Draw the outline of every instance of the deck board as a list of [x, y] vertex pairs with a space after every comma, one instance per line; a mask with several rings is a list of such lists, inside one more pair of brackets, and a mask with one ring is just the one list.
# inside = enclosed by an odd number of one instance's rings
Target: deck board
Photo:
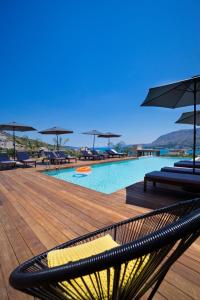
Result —
[[[143, 183], [141, 182], [109, 195], [103, 194], [50, 177], [40, 171], [45, 168], [41, 166], [34, 168], [0, 171], [0, 243], [1, 247], [0, 254], [0, 299], [12, 299], [21, 300], [34, 298], [18, 292], [9, 286], [8, 279], [10, 272], [20, 263], [43, 251], [67, 240], [127, 218], [133, 216], [182, 200], [194, 197], [191, 193], [183, 193], [180, 189], [170, 188], [159, 185], [155, 192], [149, 185], [147, 194], [143, 192]], [[197, 240], [187, 251], [174, 265], [168, 273], [165, 279], [155, 297], [156, 300], [191, 299], [199, 299], [200, 289], [200, 240]]]

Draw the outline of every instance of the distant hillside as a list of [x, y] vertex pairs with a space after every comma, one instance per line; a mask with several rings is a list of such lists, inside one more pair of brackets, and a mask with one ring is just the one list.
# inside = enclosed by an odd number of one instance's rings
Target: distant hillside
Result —
[[[157, 147], [176, 148], [187, 148], [192, 146], [193, 144], [193, 131], [192, 129], [188, 129], [186, 130], [180, 130], [169, 133], [161, 136], [154, 141], [148, 146]], [[200, 147], [200, 128], [198, 128], [197, 131], [197, 146]]]
[[[53, 149], [54, 147], [53, 142], [52, 144], [44, 142], [40, 139], [31, 139], [26, 136], [26, 133], [23, 137], [16, 136], [16, 150], [25, 149], [36, 151], [40, 148], [44, 148]], [[2, 131], [0, 131], [0, 149], [12, 149], [13, 147], [13, 139], [12, 135], [6, 132]], [[62, 145], [62, 148], [71, 149], [78, 149], [78, 147], [74, 147], [66, 145]], [[52, 139], [53, 141], [53, 137], [52, 135]]]
[[[16, 136], [16, 149], [28, 148], [33, 149], [43, 147], [53, 146], [40, 140], [35, 139], [31, 139], [24, 135], [24, 137], [22, 137]], [[5, 149], [12, 149], [13, 147], [13, 139], [12, 135], [6, 132], [1, 131], [0, 134], [0, 148]]]

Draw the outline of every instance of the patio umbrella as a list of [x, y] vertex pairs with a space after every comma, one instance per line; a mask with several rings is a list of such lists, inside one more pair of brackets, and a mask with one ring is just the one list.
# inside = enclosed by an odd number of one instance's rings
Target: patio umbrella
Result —
[[[182, 114], [180, 117], [175, 123], [180, 124], [184, 124], [193, 125], [194, 123], [194, 113], [193, 111], [191, 112], [187, 112]], [[200, 110], [196, 111], [196, 126], [200, 126], [200, 111], [198, 111]], [[195, 143], [194, 147], [196, 150], [196, 138], [195, 136], [194, 143]], [[195, 133], [196, 135], [196, 132]]]
[[114, 138], [121, 137], [121, 135], [119, 134], [112, 133], [110, 132], [106, 132], [108, 133], [101, 134], [97, 137], [104, 138], [108, 138], [108, 147], [110, 147], [110, 138]]
[[[178, 124], [184, 124], [193, 125], [194, 123], [194, 113], [192, 110], [191, 112], [187, 112], [183, 113], [182, 114], [179, 118], [175, 123]], [[196, 113], [196, 125], [199, 126], [200, 126], [200, 110], [197, 110]]]
[[144, 101], [141, 106], [155, 106], [159, 107], [172, 108], [172, 109], [182, 107], [193, 105], [194, 107], [194, 122], [193, 124], [194, 128], [193, 137], [194, 141], [193, 146], [193, 173], [195, 173], [195, 165], [196, 143], [196, 108], [197, 104], [200, 104], [200, 75], [193, 77], [189, 79], [184, 80], [161, 86], [149, 89], [148, 95]]
[[92, 131], [84, 132], [81, 134], [93, 135], [93, 150], [95, 145], [95, 140], [96, 136], [98, 136], [103, 133], [96, 130], [90, 130]]
[[54, 127], [44, 130], [40, 131], [39, 133], [43, 134], [52, 135], [56, 135], [56, 139], [57, 145], [56, 147], [58, 151], [59, 149], [58, 136], [64, 134], [68, 134], [73, 133], [73, 131], [58, 127]]
[[14, 160], [16, 156], [16, 139], [15, 132], [17, 131], [22, 132], [31, 131], [35, 131], [36, 129], [30, 126], [14, 122], [12, 122], [8, 123], [0, 124], [0, 130], [11, 131], [13, 132], [13, 144], [14, 156]]

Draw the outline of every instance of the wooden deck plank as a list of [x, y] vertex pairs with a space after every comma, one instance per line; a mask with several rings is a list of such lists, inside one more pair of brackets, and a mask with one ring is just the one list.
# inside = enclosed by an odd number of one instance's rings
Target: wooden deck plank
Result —
[[[38, 171], [45, 168], [41, 166], [37, 168], [18, 169], [10, 171], [0, 171], [0, 244], [2, 245], [0, 253], [0, 299], [32, 299], [32, 298], [16, 291], [9, 286], [8, 279], [10, 272], [21, 262], [60, 243], [83, 234], [124, 219], [133, 216], [185, 199], [189, 199], [194, 196], [189, 193], [184, 193], [179, 189], [173, 189], [159, 185], [156, 193], [150, 186], [147, 193], [143, 193], [143, 183], [138, 183], [110, 195], [103, 194], [50, 177]], [[172, 299], [181, 299], [185, 300], [194, 299], [199, 299], [200, 289], [199, 283], [200, 281], [200, 238], [187, 251], [170, 270], [155, 297], [156, 300]]]

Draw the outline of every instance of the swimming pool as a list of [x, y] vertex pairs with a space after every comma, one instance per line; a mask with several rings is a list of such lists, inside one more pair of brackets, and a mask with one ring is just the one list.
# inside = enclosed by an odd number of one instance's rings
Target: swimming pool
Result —
[[142, 157], [144, 158], [122, 161], [114, 162], [99, 164], [91, 166], [92, 170], [91, 174], [84, 176], [76, 174], [75, 168], [63, 169], [60, 170], [46, 171], [44, 173], [50, 176], [78, 185], [100, 192], [107, 194], [110, 194], [116, 191], [124, 188], [139, 181], [143, 180], [145, 173], [150, 172], [156, 170], [160, 170], [161, 167], [168, 166], [173, 166], [174, 162], [180, 160], [180, 158], [162, 157]]

